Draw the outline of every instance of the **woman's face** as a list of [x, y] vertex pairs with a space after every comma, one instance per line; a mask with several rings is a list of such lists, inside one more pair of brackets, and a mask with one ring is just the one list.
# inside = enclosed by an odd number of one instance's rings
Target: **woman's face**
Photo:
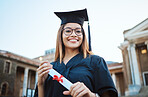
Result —
[[65, 48], [68, 48], [75, 49], [79, 48], [82, 42], [83, 38], [83, 34], [81, 26], [77, 23], [68, 23], [64, 26], [62, 35], [63, 41]]

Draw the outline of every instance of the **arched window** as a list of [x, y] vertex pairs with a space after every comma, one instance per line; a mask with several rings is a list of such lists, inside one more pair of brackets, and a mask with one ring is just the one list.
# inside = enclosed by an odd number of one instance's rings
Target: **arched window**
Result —
[[1, 84], [1, 95], [6, 95], [7, 93], [8, 88], [8, 84], [9, 83], [5, 82]]
[[6, 95], [6, 90], [7, 84], [3, 84], [2, 86], [2, 90], [1, 94], [4, 95]]

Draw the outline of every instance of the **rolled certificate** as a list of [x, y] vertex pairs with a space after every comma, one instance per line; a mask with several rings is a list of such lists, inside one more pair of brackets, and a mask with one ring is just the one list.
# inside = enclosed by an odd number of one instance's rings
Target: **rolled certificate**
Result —
[[72, 83], [59, 73], [53, 69], [50, 69], [48, 74], [52, 76], [54, 81], [55, 80], [56, 80], [66, 88], [69, 90], [70, 90], [70, 88], [72, 84]]

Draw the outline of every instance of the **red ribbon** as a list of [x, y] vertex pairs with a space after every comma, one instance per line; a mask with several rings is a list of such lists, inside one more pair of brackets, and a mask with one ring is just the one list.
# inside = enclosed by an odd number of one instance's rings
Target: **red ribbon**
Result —
[[63, 79], [60, 79], [64, 76], [62, 74], [59, 78], [57, 75], [54, 75], [53, 80], [57, 80], [59, 82], [60, 80], [63, 84]]

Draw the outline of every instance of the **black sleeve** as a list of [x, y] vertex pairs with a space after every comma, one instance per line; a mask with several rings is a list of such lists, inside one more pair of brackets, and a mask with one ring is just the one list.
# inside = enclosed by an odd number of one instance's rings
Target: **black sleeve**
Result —
[[109, 71], [105, 61], [104, 59], [98, 56], [94, 56], [96, 57], [93, 57], [93, 64], [95, 68], [93, 69], [95, 69], [94, 72], [94, 86], [95, 84], [94, 89], [96, 94], [97, 93], [101, 96], [102, 94], [106, 92], [107, 93], [111, 96], [109, 97], [118, 97], [118, 95], [117, 91], [115, 87]]

